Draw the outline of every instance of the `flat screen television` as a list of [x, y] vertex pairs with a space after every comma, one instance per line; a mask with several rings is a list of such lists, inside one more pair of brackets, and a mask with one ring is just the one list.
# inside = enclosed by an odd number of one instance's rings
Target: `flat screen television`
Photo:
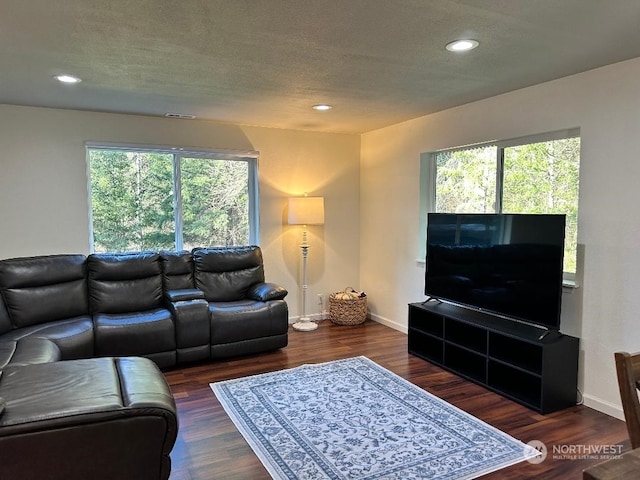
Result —
[[457, 214], [432, 213], [428, 214], [425, 284], [425, 296], [531, 324], [551, 330], [559, 330], [560, 324], [565, 228], [565, 215], [541, 214]]

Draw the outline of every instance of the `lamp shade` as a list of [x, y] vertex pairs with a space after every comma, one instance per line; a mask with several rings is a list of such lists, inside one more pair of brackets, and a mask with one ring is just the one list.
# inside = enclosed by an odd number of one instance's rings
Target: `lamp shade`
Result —
[[299, 225], [324, 225], [324, 197], [290, 197], [288, 205], [288, 224]]

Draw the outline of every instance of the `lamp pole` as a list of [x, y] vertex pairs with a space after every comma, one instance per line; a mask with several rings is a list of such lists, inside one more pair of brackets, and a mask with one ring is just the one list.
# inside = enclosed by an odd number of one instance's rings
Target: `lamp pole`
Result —
[[307, 260], [309, 247], [307, 233], [307, 225], [303, 225], [303, 229], [302, 242], [300, 246], [302, 254], [302, 305], [300, 321], [293, 324], [292, 327], [297, 330], [304, 331], [311, 331], [317, 329], [318, 327], [317, 323], [310, 321], [306, 314], [306, 301], [308, 285], [307, 284]]
[[306, 194], [302, 197], [293, 197], [289, 198], [288, 207], [288, 223], [292, 225], [303, 225], [302, 238], [302, 242], [299, 246], [302, 254], [302, 289], [301, 315], [298, 321], [292, 325], [293, 329], [304, 331], [311, 331], [317, 329], [318, 325], [307, 316], [306, 307], [308, 285], [307, 284], [307, 259], [309, 251], [308, 234], [307, 225], [324, 225], [324, 197], [308, 197]]
[[307, 263], [308, 251], [309, 247], [307, 239], [307, 229], [305, 224], [303, 227], [303, 237], [302, 244], [300, 245], [302, 253], [302, 267], [303, 271], [302, 284], [302, 312], [301, 321], [305, 322], [309, 320], [306, 315], [306, 302], [308, 286], [307, 283]]

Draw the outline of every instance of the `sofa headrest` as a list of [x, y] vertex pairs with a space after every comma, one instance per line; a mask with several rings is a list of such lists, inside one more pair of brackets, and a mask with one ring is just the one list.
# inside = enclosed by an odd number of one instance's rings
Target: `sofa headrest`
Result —
[[193, 263], [191, 253], [187, 251], [176, 252], [174, 251], [164, 251], [160, 253], [162, 262], [163, 280], [164, 290], [168, 291], [194, 288], [193, 269]]
[[86, 277], [86, 256], [79, 254], [63, 254], [61, 255], [52, 255], [9, 259], [0, 261], [0, 289], [14, 288], [36, 287], [82, 279]]
[[155, 252], [135, 252], [133, 253], [114, 253], [95, 254], [89, 255], [88, 260], [89, 278], [96, 280], [128, 280], [145, 278], [157, 275], [161, 275], [160, 255]]
[[192, 251], [195, 268], [200, 271], [220, 273], [224, 272], [241, 270], [251, 268], [263, 266], [262, 252], [259, 246], [241, 246], [239, 247], [221, 247], [197, 248]]
[[195, 281], [196, 287], [203, 291], [208, 301], [233, 301], [245, 298], [250, 287], [265, 280], [261, 249], [256, 246], [247, 246], [245, 247], [224, 247], [200, 248], [192, 250], [195, 272]]
[[118, 254], [93, 254], [88, 257], [88, 279], [91, 309], [92, 313], [107, 313], [112, 314], [151, 310], [162, 306], [162, 276], [160, 254], [153, 252], [137, 252]]
[[14, 327], [18, 328], [41, 323], [84, 315], [88, 314], [88, 300], [86, 280], [86, 256], [78, 254], [17, 258], [0, 261], [0, 288], [7, 312]]

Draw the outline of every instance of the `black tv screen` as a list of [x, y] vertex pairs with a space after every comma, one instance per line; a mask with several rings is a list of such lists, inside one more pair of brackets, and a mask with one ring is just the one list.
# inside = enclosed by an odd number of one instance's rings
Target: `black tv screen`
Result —
[[428, 217], [425, 286], [425, 294], [430, 297], [450, 302], [555, 330], [559, 330], [561, 305], [565, 227], [565, 215], [529, 214], [456, 214], [430, 213]]

